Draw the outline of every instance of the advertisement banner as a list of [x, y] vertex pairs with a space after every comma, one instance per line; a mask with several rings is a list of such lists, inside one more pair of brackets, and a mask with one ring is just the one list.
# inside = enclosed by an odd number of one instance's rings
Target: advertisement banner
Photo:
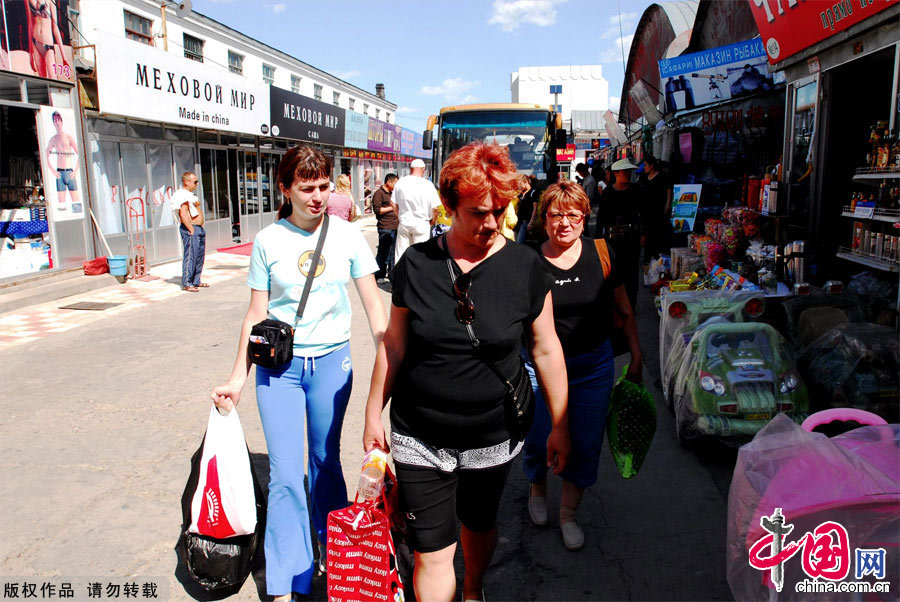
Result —
[[79, 158], [81, 154], [75, 128], [76, 118], [73, 109], [42, 106], [36, 114], [36, 118], [45, 198], [51, 216], [51, 220], [55, 222], [85, 218], [85, 209], [81, 183], [82, 179], [79, 167]]
[[658, 61], [661, 79], [664, 86], [666, 109], [668, 113], [749, 95], [773, 89], [774, 85], [772, 74], [768, 73], [765, 51], [760, 39], [747, 41]]
[[353, 111], [347, 110], [345, 117], [345, 131], [344, 146], [349, 148], [364, 149], [368, 149], [369, 116]]
[[412, 156], [414, 152], [415, 138], [415, 132], [406, 128], [401, 128], [401, 147], [400, 152], [404, 155]]
[[92, 35], [97, 49], [97, 82], [100, 110], [101, 114], [112, 114], [181, 125], [245, 133], [253, 135], [265, 135], [269, 134], [270, 112], [269, 87], [234, 74], [218, 67], [213, 67], [130, 40], [95, 31]]
[[556, 149], [556, 157], [558, 162], [572, 162], [575, 158], [576, 148], [576, 144], [567, 144], [565, 149]]
[[825, 2], [804, 2], [777, 0], [747, 0], [761, 36], [769, 61], [774, 64], [841, 32], [881, 11], [898, 4], [899, 0], [837, 0]]
[[428, 159], [432, 159], [432, 151], [423, 148], [424, 138], [422, 133], [414, 132], [414, 140], [412, 156], [417, 158]]
[[367, 149], [371, 150], [392, 153], [400, 153], [401, 141], [401, 127], [391, 124], [369, 117], [367, 140]]
[[672, 216], [671, 220], [674, 232], [692, 232], [697, 215], [702, 188], [702, 185], [675, 184], [673, 197]]
[[345, 135], [344, 131], [345, 117], [345, 109], [272, 86], [270, 87], [271, 135], [292, 139], [339, 146], [344, 145]]
[[43, 0], [39, 2], [28, 0], [4, 0], [2, 4], [3, 27], [3, 38], [0, 50], [0, 69], [9, 71], [71, 83], [75, 82], [75, 71], [68, 16], [69, 0]]

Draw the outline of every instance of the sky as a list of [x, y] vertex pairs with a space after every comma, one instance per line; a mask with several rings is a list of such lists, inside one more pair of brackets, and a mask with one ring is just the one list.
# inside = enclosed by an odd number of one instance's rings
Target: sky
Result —
[[193, 9], [374, 94], [375, 83], [385, 83], [386, 98], [397, 105], [396, 121], [405, 127], [421, 132], [429, 115], [450, 104], [510, 101], [510, 74], [520, 67], [601, 64], [609, 86], [609, 107], [616, 111], [624, 74], [622, 51], [627, 58], [636, 24], [650, 0], [380, 0], [194, 0]]

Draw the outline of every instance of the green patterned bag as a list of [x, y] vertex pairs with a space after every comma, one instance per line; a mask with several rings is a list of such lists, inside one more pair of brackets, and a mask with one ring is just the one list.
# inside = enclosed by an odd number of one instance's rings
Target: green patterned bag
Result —
[[606, 426], [609, 447], [621, 476], [627, 479], [636, 476], [650, 447], [656, 428], [656, 407], [653, 397], [643, 384], [637, 384], [625, 378], [627, 366], [612, 391]]

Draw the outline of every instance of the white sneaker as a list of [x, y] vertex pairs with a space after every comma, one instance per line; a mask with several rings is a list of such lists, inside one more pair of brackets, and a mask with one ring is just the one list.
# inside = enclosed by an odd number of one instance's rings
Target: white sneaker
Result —
[[548, 524], [548, 511], [547, 498], [544, 496], [538, 496], [532, 495], [529, 491], [528, 504], [528, 509], [529, 515], [533, 523], [538, 526], [544, 526]]
[[562, 524], [561, 523], [560, 527], [565, 547], [570, 551], [575, 551], [581, 549], [584, 545], [584, 533], [577, 521], [573, 520]]

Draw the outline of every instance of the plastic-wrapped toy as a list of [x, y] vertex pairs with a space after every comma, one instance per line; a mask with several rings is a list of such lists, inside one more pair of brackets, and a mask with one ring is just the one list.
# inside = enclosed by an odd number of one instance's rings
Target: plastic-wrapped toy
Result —
[[676, 421], [676, 434], [682, 443], [694, 438], [708, 436], [739, 441], [755, 434], [777, 414], [783, 412], [800, 422], [806, 417], [809, 404], [806, 390], [783, 338], [770, 325], [750, 322], [737, 324], [720, 318], [708, 322], [694, 334], [689, 343], [682, 348], [671, 392]]
[[718, 219], [707, 219], [704, 224], [705, 226], [705, 234], [715, 240], [718, 240], [720, 236], [720, 229], [722, 225], [722, 221]]
[[891, 423], [900, 422], [900, 341], [895, 330], [885, 326], [862, 323], [846, 323], [836, 327], [808, 345], [798, 357], [798, 363], [807, 381], [818, 410], [833, 407], [851, 407], [865, 410], [881, 416]]
[[[900, 424], [863, 426], [830, 438], [819, 432], [809, 432], [785, 416], [777, 416], [749, 443], [740, 449], [728, 497], [727, 576], [735, 600], [895, 600], [897, 595], [894, 586], [900, 579], [900, 564], [896, 561], [900, 538]], [[820, 569], [845, 573], [847, 581], [889, 581], [891, 591], [880, 594], [852, 594], [837, 589], [836, 593], [796, 591], [798, 582], [815, 580], [804, 570], [804, 565], [814, 572]], [[794, 555], [779, 565], [761, 569], [750, 566], [751, 550], [774, 530], [791, 532], [756, 551], [756, 558], [764, 558], [797, 542], [801, 545]], [[874, 570], [854, 572], [860, 561], [857, 550], [871, 550], [874, 557], [879, 549], [887, 551], [881, 565], [884, 575], [876, 575]], [[819, 540], [802, 544], [807, 533], [814, 533], [824, 523], [828, 523], [819, 534], [829, 539], [826, 547], [818, 547]], [[812, 429], [822, 420], [818, 412], [803, 424]], [[835, 567], [823, 562], [829, 552], [837, 552]], [[831, 573], [836, 582], [817, 579], [820, 584], [844, 582], [840, 574]], [[840, 531], [830, 530], [836, 525], [847, 535], [846, 541], [840, 541]]]
[[715, 242], [711, 242], [706, 245], [705, 263], [708, 271], [712, 271], [713, 266], [724, 264], [727, 260], [727, 256], [725, 248], [723, 244]]

